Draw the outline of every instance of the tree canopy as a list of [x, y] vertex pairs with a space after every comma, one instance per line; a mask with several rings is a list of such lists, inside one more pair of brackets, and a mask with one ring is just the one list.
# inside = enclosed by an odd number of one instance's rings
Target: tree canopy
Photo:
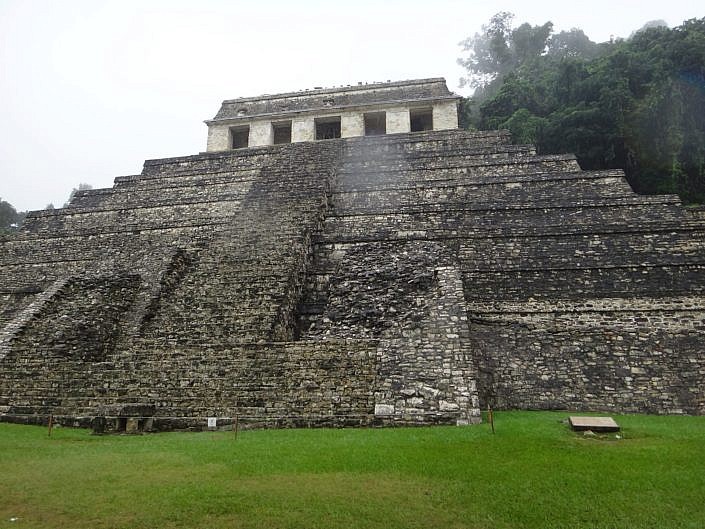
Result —
[[0, 199], [0, 234], [5, 234], [11, 232], [21, 225], [27, 212], [19, 212], [7, 201]]
[[508, 128], [517, 143], [534, 143], [541, 153], [574, 152], [584, 169], [623, 168], [634, 189], [641, 193], [678, 193], [685, 202], [705, 203], [705, 18], [689, 20], [671, 30], [659, 21], [649, 23], [627, 39], [598, 44], [593, 42], [579, 29], [552, 34], [552, 25], [511, 27], [511, 13], [497, 13], [481, 33], [461, 43], [468, 56], [460, 61], [469, 71], [465, 82], [477, 88], [473, 98], [463, 105], [463, 123], [480, 128]]

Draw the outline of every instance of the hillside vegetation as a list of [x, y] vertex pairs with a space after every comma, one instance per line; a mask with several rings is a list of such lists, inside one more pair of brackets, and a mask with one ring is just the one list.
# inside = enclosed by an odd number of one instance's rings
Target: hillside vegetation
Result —
[[640, 193], [677, 193], [685, 203], [705, 203], [705, 18], [689, 20], [672, 29], [658, 23], [649, 24], [626, 39], [598, 44], [593, 42], [579, 29], [554, 34], [550, 21], [542, 26], [521, 25], [513, 29], [511, 13], [498, 13], [478, 34], [462, 43], [466, 56], [458, 61], [469, 70], [466, 82], [476, 88], [474, 97], [464, 103], [463, 119], [466, 126], [484, 129], [509, 128], [516, 143], [535, 143], [540, 153], [575, 153], [583, 169], [623, 168], [634, 190]]

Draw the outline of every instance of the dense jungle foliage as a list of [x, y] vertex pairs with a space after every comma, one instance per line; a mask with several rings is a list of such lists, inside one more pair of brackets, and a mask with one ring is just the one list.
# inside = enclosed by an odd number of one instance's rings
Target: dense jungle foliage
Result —
[[469, 71], [465, 83], [475, 88], [473, 97], [463, 102], [460, 123], [469, 128], [491, 129], [506, 128], [512, 131], [515, 143], [534, 143], [540, 153], [575, 153], [583, 169], [623, 168], [633, 188], [640, 193], [677, 193], [685, 203], [705, 203], [705, 18], [689, 20], [671, 30], [661, 21], [651, 22], [627, 38], [599, 44], [591, 41], [579, 28], [554, 34], [551, 22], [538, 27], [525, 24], [513, 28], [511, 13], [502, 12], [494, 16], [481, 32], [461, 43], [466, 56], [458, 61]]

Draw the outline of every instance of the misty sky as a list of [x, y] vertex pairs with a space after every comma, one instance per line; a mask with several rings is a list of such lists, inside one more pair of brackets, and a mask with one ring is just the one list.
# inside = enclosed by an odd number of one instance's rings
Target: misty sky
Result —
[[661, 18], [673, 27], [686, 19], [705, 16], [701, 1], [530, 1], [415, 0], [373, 1], [206, 1], [66, 1], [0, 0], [0, 197], [21, 210], [42, 208], [50, 202], [59, 207], [79, 183], [109, 188], [115, 176], [140, 173], [144, 159], [194, 154], [205, 150], [206, 128], [202, 121], [213, 117], [223, 99], [325, 86], [443, 76], [452, 90], [467, 95], [457, 87], [462, 71], [456, 64], [461, 40], [479, 31], [494, 13], [504, 10], [516, 13], [515, 24], [553, 22], [556, 30], [581, 27], [593, 41], [602, 42], [613, 36], [625, 37], [648, 21]]

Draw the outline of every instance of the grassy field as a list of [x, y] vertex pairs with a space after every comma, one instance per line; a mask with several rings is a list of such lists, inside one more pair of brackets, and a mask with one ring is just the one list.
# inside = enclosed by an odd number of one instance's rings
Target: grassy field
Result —
[[93, 436], [85, 430], [57, 429], [49, 439], [45, 428], [0, 424], [0, 528], [295, 528], [629, 528], [705, 528], [705, 417], [614, 416], [623, 427], [620, 440], [613, 435], [591, 438], [570, 432], [562, 421], [568, 414], [552, 412], [507, 412], [496, 414], [497, 433], [493, 436], [488, 426], [379, 429], [244, 431], [236, 439], [230, 432], [176, 433], [135, 436]]

